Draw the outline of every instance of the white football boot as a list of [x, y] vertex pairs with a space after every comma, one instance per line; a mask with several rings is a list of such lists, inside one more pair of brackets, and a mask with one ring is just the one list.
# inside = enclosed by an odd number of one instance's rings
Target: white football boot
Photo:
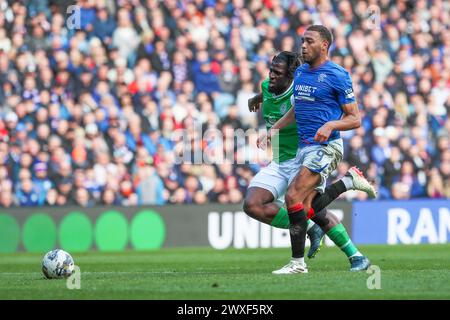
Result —
[[364, 175], [356, 166], [352, 166], [345, 175], [351, 177], [353, 182], [353, 190], [357, 190], [362, 191], [368, 194], [369, 197], [373, 199], [377, 197], [377, 191], [364, 176]]
[[291, 260], [288, 264], [284, 266], [280, 269], [273, 271], [272, 274], [280, 275], [281, 274], [289, 274], [304, 273], [308, 273], [308, 270], [306, 264], [298, 261]]

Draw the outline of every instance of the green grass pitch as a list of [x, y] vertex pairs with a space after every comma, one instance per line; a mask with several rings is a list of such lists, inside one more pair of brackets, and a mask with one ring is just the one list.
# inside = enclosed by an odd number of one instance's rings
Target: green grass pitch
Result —
[[347, 258], [336, 248], [323, 248], [316, 258], [308, 261], [309, 274], [277, 276], [271, 274], [272, 270], [281, 266], [287, 262], [290, 255], [290, 249], [246, 249], [240, 250], [230, 249], [219, 251], [207, 248], [184, 248], [145, 252], [100, 253], [92, 252], [79, 254], [73, 253], [74, 261], [81, 269], [81, 290], [67, 290], [65, 280], [45, 280], [39, 268], [43, 254], [18, 253], [14, 254], [0, 254], [0, 299], [184, 299], [249, 299], [253, 300], [276, 299], [450, 299], [450, 244], [444, 245], [377, 246], [361, 246], [360, 250], [369, 256], [373, 264], [381, 268], [381, 290], [368, 290], [367, 279], [371, 275], [365, 272], [350, 273]]

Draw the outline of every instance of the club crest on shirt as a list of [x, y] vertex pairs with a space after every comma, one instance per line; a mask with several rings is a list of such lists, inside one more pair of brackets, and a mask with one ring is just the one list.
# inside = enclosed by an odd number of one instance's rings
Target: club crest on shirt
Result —
[[326, 79], [327, 75], [323, 73], [320, 73], [318, 76], [318, 82], [322, 82]]
[[287, 108], [286, 104], [282, 104], [280, 108], [280, 112], [281, 114], [285, 114], [287, 109]]

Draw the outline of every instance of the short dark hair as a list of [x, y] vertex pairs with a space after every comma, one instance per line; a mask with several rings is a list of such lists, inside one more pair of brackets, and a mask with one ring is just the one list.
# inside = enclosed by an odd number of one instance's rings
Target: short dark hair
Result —
[[273, 58], [272, 62], [277, 62], [275, 61], [279, 60], [286, 63], [288, 75], [293, 78], [295, 70], [302, 64], [301, 55], [297, 53], [288, 51], [282, 51]]
[[328, 42], [328, 48], [326, 49], [329, 49], [333, 41], [333, 37], [332, 34], [328, 28], [322, 25], [312, 25], [307, 28], [306, 31], [315, 31], [319, 33], [321, 38], [326, 41]]

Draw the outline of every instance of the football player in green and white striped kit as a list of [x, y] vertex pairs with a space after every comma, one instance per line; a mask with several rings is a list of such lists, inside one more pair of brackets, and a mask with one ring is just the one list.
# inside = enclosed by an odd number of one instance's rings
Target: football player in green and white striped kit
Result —
[[[248, 187], [244, 203], [244, 211], [252, 218], [278, 228], [289, 229], [289, 220], [288, 213], [284, 205], [284, 196], [289, 184], [299, 170], [294, 163], [298, 148], [298, 136], [295, 122], [279, 131], [271, 140], [273, 158], [271, 163], [260, 171], [252, 180]], [[315, 214], [308, 222], [308, 233], [311, 243], [308, 257], [313, 258], [319, 250], [325, 233], [345, 253], [348, 258], [361, 254], [351, 240], [345, 228], [336, 216], [324, 208], [340, 195], [348, 190], [358, 190], [366, 192], [371, 197], [376, 197], [376, 192], [367, 180], [362, 176], [357, 168], [352, 167], [342, 179], [327, 187], [323, 194], [318, 194], [312, 204]], [[262, 92], [249, 100], [249, 110], [256, 113], [261, 106], [267, 130], [291, 108], [291, 98], [293, 91], [293, 76], [296, 69], [301, 63], [300, 57], [297, 53], [284, 51], [274, 57], [270, 66], [269, 77], [262, 82], [261, 88]]]

